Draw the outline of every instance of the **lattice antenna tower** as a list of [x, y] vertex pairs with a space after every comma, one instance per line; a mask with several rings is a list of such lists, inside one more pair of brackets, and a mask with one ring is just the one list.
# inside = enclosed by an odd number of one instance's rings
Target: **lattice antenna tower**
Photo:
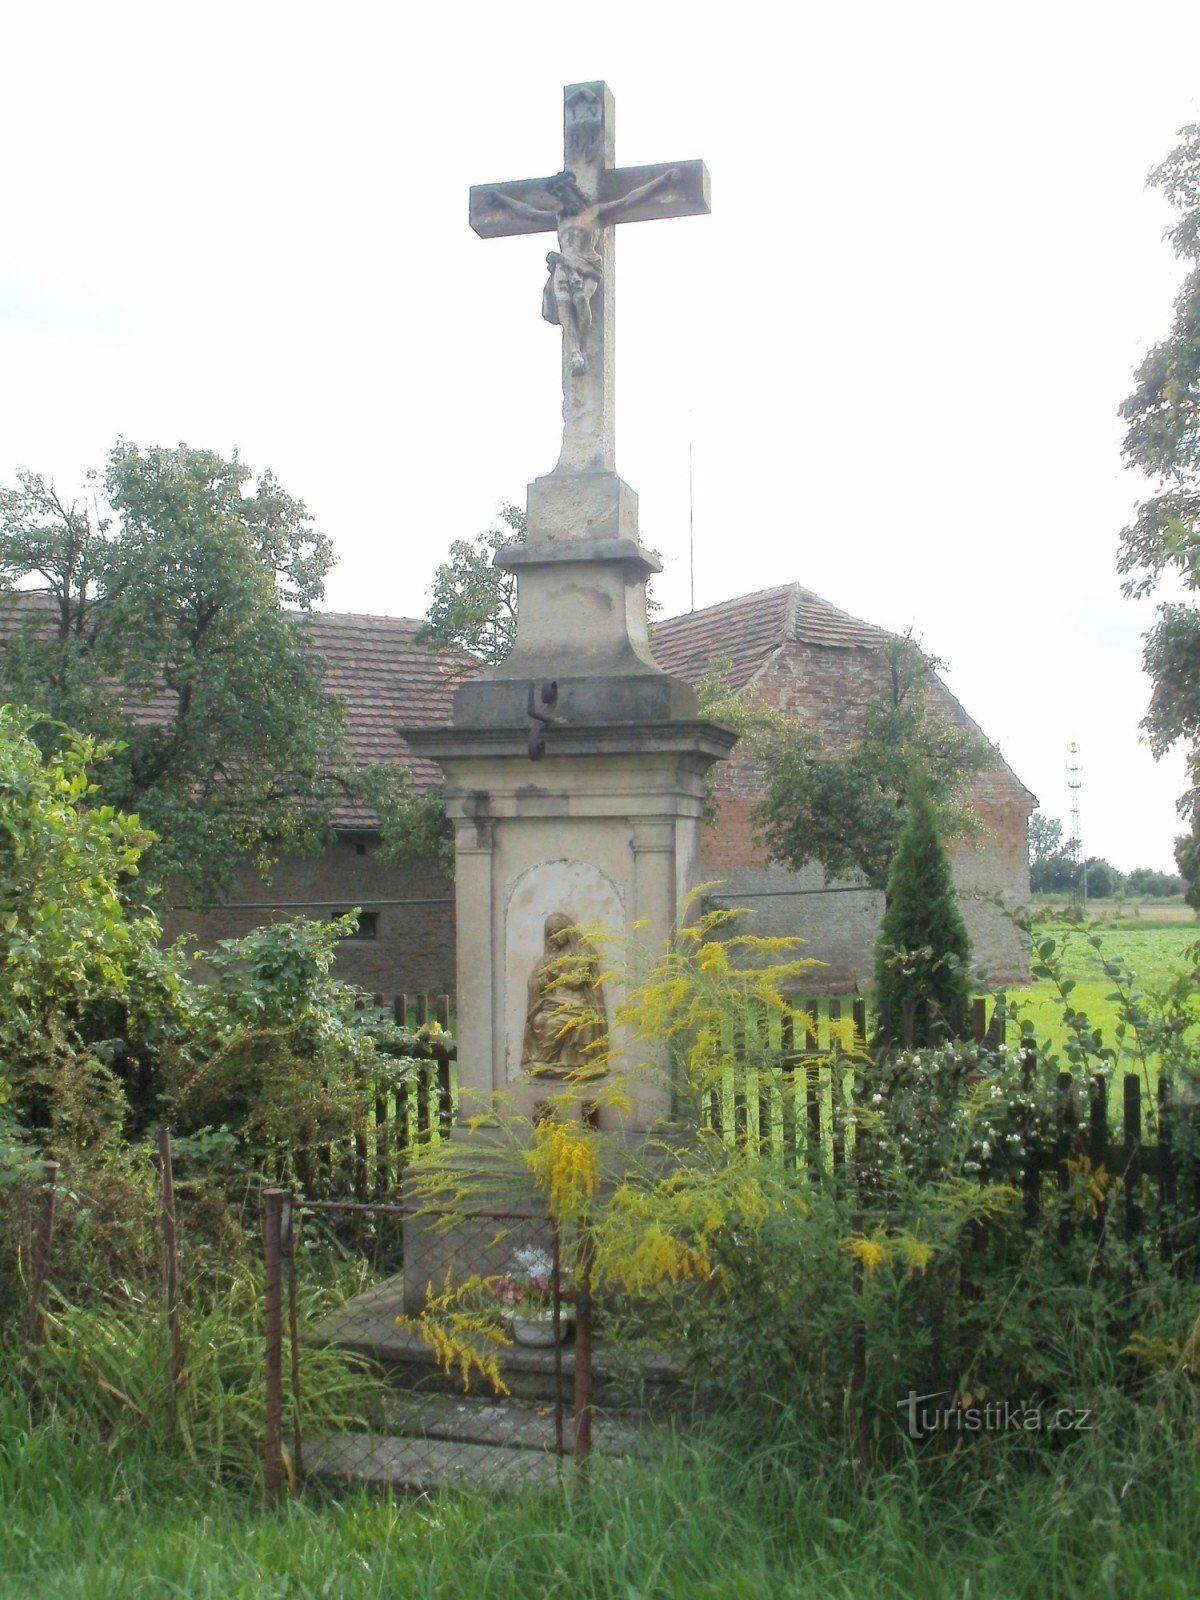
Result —
[[1086, 904], [1087, 896], [1086, 869], [1083, 860], [1081, 845], [1080, 812], [1081, 769], [1079, 758], [1079, 747], [1073, 740], [1069, 746], [1068, 785], [1071, 794], [1070, 813], [1070, 836], [1068, 846], [1068, 854], [1071, 866], [1070, 902], [1072, 906]]

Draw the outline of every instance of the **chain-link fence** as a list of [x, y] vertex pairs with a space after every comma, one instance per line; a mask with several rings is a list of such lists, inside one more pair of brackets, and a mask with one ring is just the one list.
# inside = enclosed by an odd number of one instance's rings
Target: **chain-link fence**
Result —
[[[559, 1240], [546, 1215], [531, 1210], [445, 1210], [390, 1204], [303, 1200], [287, 1189], [264, 1192], [265, 1476], [270, 1498], [306, 1475], [416, 1490], [480, 1484], [492, 1490], [555, 1481], [567, 1460], [585, 1461], [593, 1445], [593, 1309], [585, 1281], [565, 1282]], [[318, 1400], [323, 1361], [335, 1353], [364, 1374], [363, 1403], [351, 1425], [329, 1426]]]

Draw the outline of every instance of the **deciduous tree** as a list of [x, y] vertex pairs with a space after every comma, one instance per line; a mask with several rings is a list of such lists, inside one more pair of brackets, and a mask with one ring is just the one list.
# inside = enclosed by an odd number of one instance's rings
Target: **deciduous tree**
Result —
[[317, 848], [327, 835], [331, 804], [346, 780], [341, 706], [323, 687], [321, 662], [307, 647], [303, 612], [321, 595], [333, 552], [305, 509], [266, 472], [254, 484], [244, 463], [186, 447], [142, 450], [122, 441], [112, 451], [103, 478], [91, 481], [88, 503], [69, 501], [37, 474], [24, 474], [16, 489], [0, 492], [0, 578], [9, 588], [36, 589], [45, 597], [4, 651], [0, 672], [4, 695], [117, 744], [94, 772], [104, 802], [139, 815], [160, 839], [147, 864], [155, 879], [182, 878], [203, 895], [226, 886], [239, 862]]
[[1177, 213], [1166, 235], [1186, 267], [1169, 334], [1148, 352], [1136, 373], [1136, 388], [1120, 407], [1127, 426], [1123, 452], [1128, 463], [1141, 469], [1151, 481], [1152, 494], [1138, 506], [1134, 522], [1122, 531], [1119, 563], [1128, 596], [1143, 596], [1165, 586], [1184, 597], [1163, 599], [1145, 642], [1144, 662], [1154, 687], [1144, 726], [1156, 755], [1181, 742], [1189, 751], [1189, 786], [1179, 801], [1181, 812], [1191, 820], [1191, 836], [1177, 842], [1176, 859], [1188, 884], [1188, 901], [1200, 907], [1200, 615], [1194, 596], [1200, 588], [1200, 123], [1181, 129], [1180, 142], [1149, 178]]
[[864, 704], [859, 736], [843, 751], [825, 752], [820, 732], [790, 720], [767, 765], [767, 790], [756, 814], [773, 857], [795, 870], [817, 861], [831, 878], [862, 877], [871, 888], [886, 892], [892, 860], [906, 819], [906, 795], [913, 770], [924, 772], [925, 791], [941, 832], [947, 837], [972, 833], [979, 827], [966, 792], [970, 777], [993, 764], [998, 752], [983, 736], [958, 726], [929, 703], [940, 662], [906, 635], [890, 637], [878, 652], [886, 669], [879, 688]]
[[525, 540], [525, 514], [517, 505], [508, 502], [500, 512], [505, 528], [492, 528], [470, 540], [458, 539], [451, 544], [448, 560], [438, 567], [431, 590], [426, 624], [418, 638], [424, 642], [440, 646], [456, 645], [489, 665], [496, 665], [509, 653], [516, 630], [517, 589], [515, 575], [492, 564], [495, 554], [506, 546]]

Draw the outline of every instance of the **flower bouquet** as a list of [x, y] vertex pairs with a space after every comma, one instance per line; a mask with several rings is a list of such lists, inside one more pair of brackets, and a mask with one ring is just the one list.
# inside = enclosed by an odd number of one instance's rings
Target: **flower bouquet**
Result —
[[[547, 1345], [554, 1344], [553, 1260], [549, 1252], [536, 1246], [522, 1246], [515, 1249], [510, 1270], [496, 1280], [495, 1293], [508, 1314], [514, 1337], [520, 1343]], [[570, 1314], [565, 1305], [559, 1315], [564, 1329]]]

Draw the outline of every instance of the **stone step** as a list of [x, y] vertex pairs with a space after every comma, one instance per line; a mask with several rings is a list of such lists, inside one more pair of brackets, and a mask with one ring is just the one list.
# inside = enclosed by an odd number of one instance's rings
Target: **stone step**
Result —
[[[555, 1406], [538, 1401], [494, 1400], [461, 1395], [429, 1394], [399, 1394], [385, 1402], [383, 1432], [413, 1438], [458, 1440], [464, 1442], [548, 1451], [556, 1450]], [[645, 1454], [655, 1449], [655, 1432], [648, 1418], [636, 1413], [595, 1411], [592, 1421], [592, 1449], [611, 1455]], [[573, 1417], [568, 1407], [563, 1414], [563, 1441], [566, 1454], [572, 1453]]]
[[[366, 1357], [388, 1370], [396, 1387], [424, 1392], [463, 1393], [459, 1371], [443, 1372], [429, 1344], [414, 1331], [397, 1325], [404, 1298], [399, 1274], [332, 1311], [305, 1336], [314, 1342], [335, 1344]], [[627, 1352], [610, 1351], [598, 1340], [593, 1349], [593, 1403], [601, 1408], [642, 1407], [654, 1411], [686, 1398], [682, 1365], [666, 1355], [652, 1355], [633, 1360]], [[514, 1398], [553, 1401], [556, 1395], [555, 1349], [515, 1344], [503, 1347], [486, 1346], [486, 1353], [496, 1357], [504, 1384]], [[564, 1401], [569, 1407], [573, 1396], [575, 1361], [574, 1345], [568, 1338], [560, 1350]], [[487, 1382], [472, 1374], [472, 1391], [479, 1394], [487, 1389]]]
[[[554, 1406], [531, 1402], [486, 1400], [432, 1394], [398, 1396], [387, 1404], [383, 1432], [374, 1435], [336, 1432], [305, 1442], [305, 1473], [337, 1482], [353, 1482], [414, 1492], [430, 1492], [444, 1488], [481, 1488], [494, 1495], [529, 1487], [550, 1488], [571, 1471], [571, 1417], [564, 1417], [564, 1456], [556, 1452]], [[610, 1455], [646, 1454], [655, 1448], [655, 1432], [641, 1421], [598, 1414], [593, 1418], [593, 1450]]]

